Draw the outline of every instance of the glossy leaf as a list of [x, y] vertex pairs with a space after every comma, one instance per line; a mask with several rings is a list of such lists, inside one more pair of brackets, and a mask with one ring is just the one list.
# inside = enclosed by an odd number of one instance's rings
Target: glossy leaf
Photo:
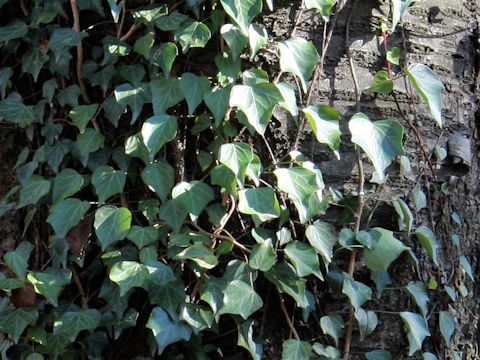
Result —
[[175, 37], [182, 47], [182, 52], [185, 53], [191, 48], [201, 48], [205, 47], [211, 36], [211, 32], [207, 26], [201, 22], [196, 21], [192, 21], [192, 22], [178, 29], [175, 34]]
[[82, 201], [78, 199], [74, 198], [70, 198], [62, 201], [57, 204], [53, 209], [47, 219], [47, 222], [51, 225], [55, 232], [58, 237], [65, 237], [71, 228], [78, 224], [82, 218], [90, 208], [90, 203], [87, 201]]
[[294, 265], [297, 272], [298, 276], [303, 277], [312, 274], [321, 280], [323, 280], [323, 276], [320, 271], [320, 266], [317, 253], [313, 247], [308, 244], [302, 242], [296, 241], [288, 243], [284, 250], [286, 255]]
[[473, 282], [475, 282], [475, 278], [474, 277], [472, 268], [470, 263], [467, 258], [463, 255], [461, 255], [459, 259], [460, 264], [462, 268], [466, 273], [468, 276], [472, 281]]
[[357, 312], [366, 301], [371, 300], [372, 292], [371, 288], [360, 282], [355, 281], [351, 278], [346, 277], [343, 282], [342, 293], [348, 296], [353, 307], [354, 307]]
[[260, 14], [262, 10], [262, 0], [221, 0], [221, 3], [225, 11], [240, 28], [247, 37], [248, 35], [248, 28], [250, 24], [256, 16]]
[[210, 91], [204, 94], [204, 99], [205, 103], [209, 109], [212, 113], [215, 120], [215, 126], [218, 127], [222, 124], [229, 106], [229, 92], [227, 88], [221, 88], [215, 87]]
[[253, 248], [249, 258], [249, 265], [253, 268], [265, 272], [270, 270], [275, 263], [276, 259], [276, 254], [272, 245], [272, 239], [267, 239], [262, 243], [256, 244]]
[[261, 298], [250, 285], [240, 280], [234, 280], [228, 284], [224, 291], [223, 305], [219, 313], [222, 314], [237, 314], [246, 320], [256, 311], [262, 307], [263, 303]]
[[206, 269], [211, 269], [215, 267], [218, 263], [218, 259], [210, 249], [206, 245], [199, 241], [196, 241], [193, 245], [188, 247], [176, 255], [176, 259], [181, 259], [183, 260], [188, 259], [193, 261], [199, 266]]
[[181, 89], [180, 84], [180, 80], [176, 78], [172, 77], [166, 78], [162, 77], [158, 77], [151, 82], [150, 86], [152, 94], [152, 103], [155, 115], [164, 115], [169, 108], [174, 106], [184, 99], [184, 96]]
[[80, 105], [75, 107], [69, 112], [69, 116], [73, 121], [73, 123], [77, 126], [81, 133], [83, 133], [89, 121], [93, 118], [96, 113], [98, 109], [98, 104], [93, 104], [91, 105]]
[[189, 183], [183, 182], [178, 184], [173, 188], [172, 193], [172, 197], [175, 201], [180, 203], [189, 213], [193, 215], [195, 219], [197, 218], [206, 207], [214, 198], [214, 194], [212, 188], [204, 182], [198, 181], [193, 181]]
[[117, 208], [116, 206], [106, 205], [99, 208], [95, 213], [95, 217], [94, 226], [96, 234], [101, 246], [102, 250], [104, 250], [115, 242], [122, 240], [126, 237], [130, 229], [131, 219], [132, 216], [130, 211], [126, 208]]
[[21, 60], [22, 64], [22, 71], [30, 73], [33, 77], [34, 81], [37, 82], [39, 74], [45, 63], [49, 60], [49, 56], [43, 52], [40, 48], [32, 48], [23, 55]]
[[150, 190], [154, 191], [161, 200], [164, 201], [170, 193], [175, 181], [175, 175], [174, 170], [167, 161], [162, 159], [154, 163], [150, 164], [142, 171], [141, 176], [145, 184], [148, 186]]
[[253, 326], [254, 320], [248, 320], [238, 325], [238, 336], [237, 345], [238, 345], [246, 349], [250, 354], [253, 360], [261, 360], [263, 351], [263, 346], [255, 342], [253, 338]]
[[253, 159], [253, 149], [249, 144], [236, 142], [220, 145], [219, 151], [218, 160], [235, 174], [237, 181], [241, 188], [243, 188], [244, 181], [247, 168], [249, 164]]
[[385, 70], [381, 70], [376, 73], [375, 74], [372, 80], [372, 84], [371, 85], [367, 90], [369, 92], [379, 93], [385, 95], [389, 95], [393, 90], [394, 85], [393, 81], [389, 79], [388, 74]]
[[124, 296], [131, 288], [136, 287], [141, 287], [144, 283], [149, 274], [148, 268], [144, 265], [134, 261], [121, 261], [116, 263], [110, 268], [109, 275], [110, 280], [116, 283], [120, 288], [120, 296]]
[[256, 224], [274, 219], [280, 217], [280, 205], [273, 189], [266, 187], [261, 187], [259, 188], [252, 188], [238, 191], [239, 197], [238, 210], [242, 213], [252, 215]]
[[65, 270], [51, 267], [41, 272], [32, 272], [27, 275], [28, 281], [34, 286], [35, 292], [45, 296], [48, 302], [54, 306], [58, 306], [58, 298], [64, 286], [70, 283], [71, 279], [71, 273], [69, 270]]
[[241, 30], [241, 29], [231, 24], [226, 24], [221, 27], [220, 33], [227, 44], [230, 51], [232, 57], [236, 58], [240, 56], [248, 42], [248, 38]]
[[135, 123], [140, 115], [143, 108], [144, 104], [150, 101], [147, 91], [146, 87], [141, 85], [136, 87], [128, 83], [125, 83], [120, 85], [115, 88], [114, 93], [116, 99], [118, 103], [122, 105], [129, 106], [132, 113], [131, 124]]
[[35, 248], [31, 243], [26, 241], [22, 241], [15, 250], [10, 251], [4, 254], [3, 259], [8, 268], [14, 272], [19, 279], [24, 280], [26, 276], [26, 272], [31, 251]]
[[315, 9], [321, 14], [325, 21], [328, 21], [329, 18], [333, 7], [337, 2], [337, 0], [305, 0], [305, 5], [306, 9]]
[[306, 285], [306, 281], [298, 277], [293, 267], [285, 263], [281, 263], [274, 266], [272, 269], [265, 273], [265, 277], [276, 286], [281, 293], [285, 293], [291, 296], [296, 302], [298, 306], [304, 308], [309, 305], [306, 295], [305, 287]]
[[282, 82], [278, 82], [280, 83], [276, 83], [276, 86], [284, 100], [278, 103], [278, 107], [279, 106], [286, 110], [295, 118], [297, 118], [299, 113], [298, 111], [296, 95], [294, 89], [290, 84]]
[[438, 265], [438, 253], [439, 245], [435, 235], [432, 230], [425, 226], [421, 226], [416, 229], [414, 233], [428, 254], [432, 259], [435, 264]]
[[375, 247], [372, 249], [364, 248], [365, 263], [370, 270], [387, 272], [390, 265], [402, 252], [409, 249], [400, 241], [396, 239], [391, 231], [381, 228], [373, 228], [369, 233], [376, 243]]
[[308, 226], [306, 230], [305, 235], [309, 242], [322, 257], [327, 270], [333, 256], [333, 247], [336, 241], [336, 238], [333, 226], [325, 222], [317, 221]]
[[364, 340], [366, 336], [370, 335], [376, 328], [378, 324], [378, 317], [374, 311], [366, 311], [360, 308], [355, 311], [355, 317], [357, 321], [360, 334], [360, 340]]
[[302, 110], [310, 124], [316, 137], [318, 142], [327, 144], [334, 152], [338, 159], [339, 157], [339, 151], [341, 133], [339, 127], [340, 114], [333, 108], [325, 105], [316, 105], [310, 106]]
[[95, 188], [98, 197], [98, 201], [102, 203], [109, 198], [114, 195], [122, 193], [125, 185], [126, 179], [126, 173], [120, 170], [116, 170], [109, 166], [101, 166], [96, 168], [92, 176], [91, 181]]
[[24, 105], [22, 102], [12, 99], [5, 99], [0, 101], [0, 119], [11, 122], [16, 123], [23, 125], [30, 124], [34, 119], [33, 107]]
[[79, 134], [75, 143], [74, 148], [76, 155], [85, 167], [86, 166], [91, 153], [95, 152], [101, 148], [104, 143], [105, 137], [93, 129], [91, 128], [86, 128], [84, 133]]
[[0, 331], [9, 334], [12, 338], [15, 343], [18, 343], [20, 337], [26, 328], [30, 325], [35, 324], [38, 318], [38, 310], [35, 308], [19, 308], [6, 310], [0, 312]]
[[338, 314], [329, 314], [331, 315], [323, 316], [320, 320], [320, 325], [322, 330], [324, 334], [331, 336], [334, 340], [337, 347], [338, 347], [338, 342], [341, 335], [341, 331], [345, 326], [342, 317]]
[[416, 352], [421, 349], [423, 341], [426, 337], [431, 336], [428, 326], [426, 321], [421, 315], [410, 312], [401, 312], [400, 315], [408, 331], [407, 335], [409, 343], [409, 356], [412, 356]]
[[149, 152], [150, 156], [150, 160], [153, 160], [158, 151], [168, 142], [175, 138], [178, 126], [176, 117], [168, 115], [156, 115], [149, 118], [143, 123], [141, 132], [143, 141]]
[[255, 24], [251, 24], [248, 29], [248, 39], [250, 47], [250, 58], [253, 59], [260, 48], [261, 48], [268, 43], [268, 34], [265, 28], [259, 25]]

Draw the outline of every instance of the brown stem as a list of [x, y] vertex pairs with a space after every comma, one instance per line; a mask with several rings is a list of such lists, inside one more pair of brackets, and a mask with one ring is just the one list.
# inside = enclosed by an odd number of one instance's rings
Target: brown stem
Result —
[[87, 309], [88, 307], [88, 297], [87, 297], [82, 284], [74, 267], [72, 266], [71, 271], [72, 269], [72, 277], [76, 285], [76, 286], [81, 298], [82, 308], [83, 309]]
[[291, 320], [285, 305], [284, 300], [281, 294], [279, 292], [279, 297], [280, 307], [284, 315], [288, 325], [296, 340], [300, 340], [300, 338], [297, 331], [296, 330], [292, 321]]

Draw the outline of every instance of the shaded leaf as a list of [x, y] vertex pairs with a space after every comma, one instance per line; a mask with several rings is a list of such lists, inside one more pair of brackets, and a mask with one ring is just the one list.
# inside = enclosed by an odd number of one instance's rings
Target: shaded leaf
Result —
[[433, 261], [438, 266], [438, 251], [439, 245], [435, 235], [432, 230], [425, 226], [421, 226], [416, 229], [414, 233]]
[[309, 305], [306, 295], [305, 286], [307, 282], [303, 279], [299, 278], [294, 269], [289, 265], [285, 263], [281, 263], [274, 266], [272, 269], [265, 273], [265, 277], [271, 282], [275, 285], [280, 292], [285, 293], [289, 295], [296, 301], [298, 306], [304, 308]]
[[110, 280], [116, 283], [120, 288], [120, 296], [124, 296], [131, 288], [136, 287], [141, 287], [144, 283], [149, 274], [148, 268], [146, 266], [135, 261], [121, 261], [116, 263], [110, 268], [109, 272], [109, 276]]
[[322, 257], [326, 267], [328, 270], [328, 265], [329, 265], [333, 256], [333, 247], [336, 241], [335, 231], [332, 225], [325, 222], [319, 221], [315, 221], [313, 224], [308, 226], [306, 230], [305, 235], [309, 242]]
[[78, 172], [70, 168], [66, 168], [61, 171], [55, 178], [53, 184], [52, 200], [54, 204], [71, 196], [78, 192], [82, 187], [84, 183], [84, 179], [82, 175], [78, 174]]
[[455, 317], [447, 311], [441, 311], [439, 315], [439, 321], [440, 331], [445, 342], [448, 348], [449, 346], [450, 348], [450, 341], [456, 327], [455, 324]]
[[176, 117], [168, 115], [156, 115], [149, 118], [143, 123], [141, 131], [143, 141], [149, 152], [150, 156], [150, 160], [153, 160], [158, 151], [168, 142], [175, 138], [178, 126]]
[[320, 320], [320, 325], [323, 333], [330, 336], [334, 339], [336, 346], [338, 346], [338, 341], [341, 335], [341, 331], [345, 326], [342, 317], [338, 314], [329, 314], [331, 315], [323, 316]]
[[391, 231], [381, 228], [373, 228], [369, 233], [376, 243], [375, 247], [372, 249], [364, 248], [365, 263], [370, 270], [387, 272], [390, 265], [402, 252], [409, 249], [400, 241], [396, 239]]
[[294, 265], [297, 272], [298, 276], [303, 277], [312, 274], [321, 280], [323, 280], [323, 277], [320, 271], [320, 266], [317, 253], [313, 247], [308, 244], [302, 242], [296, 241], [288, 243], [284, 250], [286, 255]]
[[82, 201], [79, 199], [74, 198], [70, 198], [62, 201], [55, 206], [48, 217], [47, 222], [51, 225], [55, 232], [57, 236], [61, 238], [66, 236], [70, 229], [79, 223], [81, 219], [86, 213], [90, 207], [90, 203], [87, 201]]
[[66, 241], [73, 255], [78, 257], [82, 256], [85, 248], [90, 238], [91, 234], [92, 216], [90, 215], [83, 218], [80, 222], [70, 229], [65, 238]]
[[252, 251], [249, 257], [249, 265], [253, 268], [264, 272], [270, 270], [275, 263], [276, 259], [276, 255], [272, 245], [272, 240], [267, 238], [263, 243], [257, 244], [253, 247]]
[[15, 343], [18, 343], [20, 337], [28, 325], [35, 324], [38, 318], [38, 310], [35, 308], [19, 308], [15, 309], [5, 310], [0, 313], [0, 331], [9, 334], [12, 338]]
[[249, 164], [253, 159], [253, 149], [249, 144], [237, 142], [222, 144], [219, 149], [219, 153], [218, 158], [219, 162], [223, 164], [228, 168], [236, 175], [237, 181], [241, 188], [243, 188], [244, 181], [247, 168]]
[[183, 95], [187, 102], [188, 108], [188, 114], [192, 115], [197, 107], [203, 100], [205, 95], [210, 89], [210, 82], [207, 77], [201, 76], [197, 76], [191, 73], [185, 72], [180, 79], [180, 87]]
[[292, 339], [290, 339], [283, 342], [282, 349], [282, 360], [289, 360], [293, 359], [300, 360], [309, 360], [312, 354], [312, 346], [308, 342]]
[[384, 95], [388, 95], [392, 92], [394, 85], [393, 81], [389, 79], [388, 74], [385, 70], [381, 70], [381, 71], [376, 72], [372, 80], [372, 84], [371, 85], [366, 91], [368, 92], [379, 93]]
[[407, 335], [409, 343], [409, 356], [411, 356], [416, 352], [421, 349], [422, 344], [425, 338], [431, 335], [428, 329], [428, 325], [425, 319], [421, 315], [410, 312], [401, 312], [400, 315], [408, 331]]
[[237, 345], [238, 345], [246, 349], [250, 354], [253, 360], [261, 360], [262, 355], [263, 351], [263, 346], [255, 342], [253, 338], [253, 326], [254, 320], [248, 320], [238, 325], [238, 336]]
[[24, 280], [26, 276], [26, 271], [28, 266], [28, 262], [30, 254], [34, 247], [31, 243], [26, 241], [22, 241], [15, 250], [4, 253], [3, 260], [8, 267], [12, 270], [19, 279]]
[[98, 201], [102, 203], [112, 196], [122, 193], [125, 185], [126, 177], [126, 173], [120, 170], [116, 170], [109, 166], [100, 166], [95, 169], [92, 176], [91, 181], [95, 188], [96, 193], [98, 197]]
[[53, 332], [57, 334], [64, 334], [68, 336], [71, 342], [75, 341], [76, 338], [80, 331], [87, 330], [92, 330], [96, 328], [100, 325], [101, 319], [101, 315], [99, 311], [94, 309], [86, 309], [88, 310], [76, 311], [68, 311], [62, 314], [59, 319], [54, 322], [53, 328]]
[[371, 300], [372, 295], [372, 291], [369, 287], [362, 283], [354, 280], [352, 278], [346, 277], [343, 282], [342, 293], [348, 296], [350, 300], [350, 302], [357, 312], [366, 301]]
[[423, 283], [418, 281], [411, 281], [406, 287], [406, 288], [413, 298], [414, 298], [415, 302], [420, 309], [423, 316], [426, 318], [428, 310], [427, 305], [429, 300], [427, 292]]

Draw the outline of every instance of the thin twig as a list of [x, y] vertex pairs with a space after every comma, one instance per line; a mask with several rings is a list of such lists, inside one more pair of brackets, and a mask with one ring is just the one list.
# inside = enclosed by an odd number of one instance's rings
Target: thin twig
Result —
[[292, 321], [291, 320], [285, 305], [284, 300], [281, 294], [279, 292], [279, 297], [280, 307], [284, 315], [288, 325], [296, 340], [300, 340], [300, 338], [297, 331], [296, 330]]
[[76, 271], [74, 266], [73, 265], [71, 269], [72, 273], [72, 277], [76, 285], [76, 286], [81, 298], [82, 308], [83, 309], [87, 309], [88, 307], [88, 297], [87, 297], [81, 282]]

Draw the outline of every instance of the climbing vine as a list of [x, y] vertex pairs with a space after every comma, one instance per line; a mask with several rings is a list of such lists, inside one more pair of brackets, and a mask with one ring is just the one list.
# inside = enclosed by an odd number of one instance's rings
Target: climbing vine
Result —
[[[383, 199], [398, 215], [398, 231], [369, 226], [380, 189], [389, 182], [389, 168], [397, 162], [406, 173], [412, 167], [404, 148], [404, 125], [415, 130], [414, 116], [398, 107], [398, 119], [372, 119], [358, 110], [351, 118], [324, 104], [312, 102], [315, 84], [322, 75], [325, 56], [344, 0], [303, 0], [290, 36], [275, 40], [258, 21], [262, 13], [275, 10], [272, 0], [190, 0], [175, 2], [64, 0], [0, 1], [2, 25], [0, 29], [0, 125], [18, 129], [12, 152], [19, 153], [15, 166], [19, 182], [0, 201], [0, 216], [15, 212], [22, 214], [24, 231], [15, 248], [2, 255], [0, 279], [0, 331], [2, 356], [9, 359], [76, 358], [176, 358], [181, 355], [196, 359], [219, 358], [236, 343], [254, 359], [262, 358], [262, 316], [274, 301], [291, 335], [281, 340], [283, 359], [349, 359], [352, 337], [366, 338], [376, 330], [379, 315], [367, 307], [375, 291], [378, 299], [391, 280], [389, 268], [400, 257], [419, 266], [412, 242], [418, 242], [435, 267], [442, 267], [433, 227], [415, 225], [415, 215], [430, 206], [420, 183], [405, 197]], [[442, 127], [441, 100], [443, 85], [430, 66], [406, 62], [401, 49], [388, 47], [388, 37], [395, 32], [412, 1], [391, 0], [391, 11], [378, 31], [385, 47], [385, 69], [376, 73], [369, 89], [359, 89], [353, 57], [347, 49], [358, 109], [363, 91], [396, 99], [397, 89], [405, 83], [412, 103], [417, 95], [430, 111], [432, 121]], [[405, 324], [408, 356], [421, 354], [425, 360], [438, 358], [424, 346], [434, 317], [448, 349], [457, 321], [449, 308], [467, 287], [446, 282], [439, 288], [434, 277], [427, 285], [419, 279], [403, 285], [417, 305], [397, 313]], [[348, 191], [325, 183], [318, 163], [301, 150], [301, 139], [310, 129], [318, 143], [330, 149], [342, 167], [342, 145], [355, 146], [357, 156], [356, 189]], [[273, 110], [282, 108], [297, 129], [290, 150], [281, 155], [272, 150]], [[322, 49], [295, 33], [305, 11], [320, 14], [325, 29]], [[350, 308], [334, 313], [322, 313], [321, 287]], [[432, 161], [419, 135], [415, 138], [424, 157], [423, 177], [435, 177]], [[450, 299], [434, 312], [428, 306], [430, 290], [443, 291]], [[319, 330], [315, 340], [304, 338], [298, 327], [299, 320]], [[367, 359], [392, 359], [389, 349], [375, 349], [365, 354]], [[460, 255], [457, 266], [473, 280], [473, 272], [466, 256]], [[361, 267], [368, 270], [371, 281], [359, 280], [354, 273]], [[330, 210], [342, 211], [342, 222], [330, 223]], [[450, 348], [451, 357], [461, 358], [457, 349]], [[222, 336], [235, 337], [233, 341], [218, 341]]]

